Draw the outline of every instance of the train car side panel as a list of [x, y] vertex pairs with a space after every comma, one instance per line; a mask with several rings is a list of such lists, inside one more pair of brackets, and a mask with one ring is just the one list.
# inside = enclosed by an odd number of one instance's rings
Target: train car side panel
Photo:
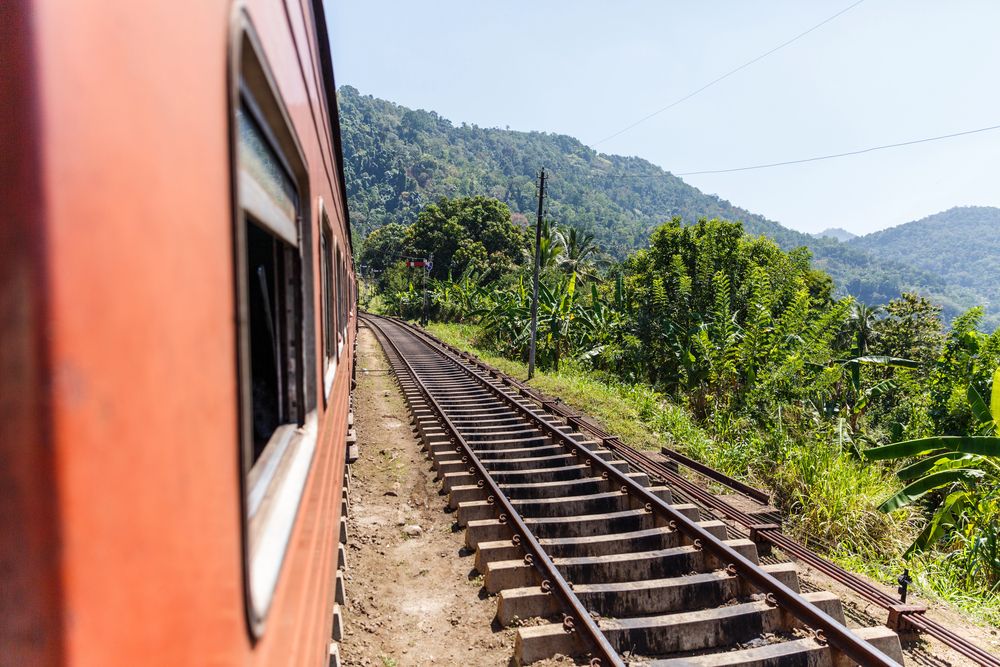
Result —
[[[294, 2], [130, 3], [106, 0], [82, 4], [41, 0], [4, 7], [4, 92], [26, 102], [0, 111], [0, 127], [17, 169], [0, 185], [9, 215], [2, 239], [15, 256], [0, 267], [0, 304], [4, 341], [0, 354], [4, 509], [0, 564], [12, 574], [1, 604], [0, 639], [31, 664], [112, 665], [152, 664], [277, 665], [325, 663], [330, 631], [354, 339], [354, 276], [340, 167], [328, 116], [328, 78], [321, 73], [311, 8]], [[282, 548], [273, 591], [259, 625], [250, 618], [244, 545], [249, 534], [241, 457], [241, 347], [239, 247], [234, 236], [234, 102], [231, 58], [235, 15], [248, 17], [301, 158], [301, 320], [305, 400], [316, 441]], [[319, 242], [328, 218], [333, 282], [325, 285]], [[337, 312], [333, 330], [318, 317], [328, 302]], [[334, 340], [333, 366], [326, 362], [327, 339]]]
[[181, 11], [170, 3], [68, 3], [43, 1], [37, 4], [42, 90], [49, 244], [54, 428], [62, 530], [67, 658], [71, 664], [125, 664], [135, 662], [232, 664], [245, 642], [241, 602], [239, 484], [232, 443], [236, 441], [233, 381], [232, 289], [225, 50], [220, 47], [228, 11], [223, 3], [193, 4]]

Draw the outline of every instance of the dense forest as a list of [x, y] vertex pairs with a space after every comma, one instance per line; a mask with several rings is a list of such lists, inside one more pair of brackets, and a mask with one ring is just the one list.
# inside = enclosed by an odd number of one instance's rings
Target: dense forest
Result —
[[968, 290], [989, 313], [1000, 311], [1000, 234], [1000, 209], [991, 207], [956, 207], [923, 219], [851, 239], [847, 245], [878, 255], [887, 260], [906, 263], [922, 271], [941, 276], [953, 287]]
[[[833, 277], [838, 295], [850, 295], [869, 305], [883, 304], [909, 290], [925, 294], [941, 306], [948, 321], [973, 305], [985, 305], [984, 326], [992, 329], [1000, 320], [1000, 301], [987, 298], [998, 283], [991, 271], [978, 273], [984, 280], [952, 280], [951, 269], [961, 269], [963, 262], [948, 236], [932, 234], [920, 237], [919, 246], [929, 256], [952, 258], [946, 267], [910, 262], [906, 251], [882, 250], [877, 239], [840, 242], [834, 238], [818, 238], [789, 229], [697, 189], [644, 159], [598, 153], [570, 136], [536, 132], [520, 132], [453, 123], [433, 112], [414, 110], [370, 96], [345, 85], [338, 92], [352, 224], [359, 237], [388, 223], [411, 224], [423, 207], [443, 197], [488, 195], [509, 206], [516, 224], [526, 225], [536, 209], [536, 174], [540, 165], [549, 169], [547, 220], [591, 234], [610, 256], [621, 261], [632, 251], [647, 247], [651, 232], [666, 220], [677, 217], [685, 224], [694, 224], [699, 218], [739, 220], [748, 234], [771, 237], [785, 251], [807, 246], [813, 254], [813, 264]], [[965, 239], [976, 238], [961, 232]]]
[[[582, 373], [630, 401], [649, 435], [725, 472], [769, 489], [787, 519], [787, 529], [842, 562], [857, 565], [887, 581], [908, 566], [919, 589], [956, 601], [996, 622], [1000, 617], [1000, 413], [1000, 333], [983, 332], [981, 308], [969, 309], [946, 327], [939, 307], [919, 295], [904, 293], [879, 309], [836, 294], [831, 277], [814, 265], [807, 249], [785, 250], [767, 237], [748, 234], [741, 223], [714, 219], [686, 224], [678, 217], [654, 228], [645, 246], [618, 262], [603, 251], [590, 232], [546, 221], [539, 250], [542, 277], [538, 308], [538, 362], [549, 373]], [[375, 296], [367, 289], [361, 306], [404, 317], [417, 318], [427, 303], [432, 319], [470, 327], [472, 344], [506, 359], [526, 359], [529, 337], [533, 240], [505, 203], [487, 196], [440, 199], [421, 208], [409, 224], [391, 223], [370, 232], [360, 249], [360, 262], [373, 268]], [[423, 296], [424, 268], [409, 268], [398, 258], [415, 254], [436, 258]]]

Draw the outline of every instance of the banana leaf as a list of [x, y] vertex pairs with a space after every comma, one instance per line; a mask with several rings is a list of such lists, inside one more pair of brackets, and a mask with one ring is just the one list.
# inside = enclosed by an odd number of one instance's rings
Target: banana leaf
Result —
[[947, 528], [955, 526], [961, 513], [969, 502], [970, 498], [969, 492], [964, 490], [949, 494], [941, 506], [935, 513], [933, 518], [907, 550], [905, 556], [917, 551], [921, 551], [942, 538], [945, 534]]
[[1000, 456], [1000, 438], [996, 437], [970, 436], [934, 436], [926, 438], [904, 441], [868, 449], [863, 452], [866, 458], [873, 460], [880, 460], [911, 456], [916, 456], [940, 450], [965, 454], [976, 454], [990, 456]]
[[879, 508], [883, 512], [891, 512], [910, 504], [932, 491], [959, 481], [969, 481], [981, 478], [985, 473], [979, 470], [963, 468], [961, 469], [949, 470], [931, 474], [921, 478], [909, 485], [882, 503]]
[[897, 477], [903, 481], [911, 481], [925, 474], [934, 468], [940, 462], [945, 460], [958, 461], [964, 459], [971, 458], [972, 455], [964, 454], [957, 452], [948, 452], [944, 453], [938, 453], [919, 460], [900, 469], [897, 473]]
[[[989, 422], [993, 422], [994, 419], [990, 408], [974, 386], [970, 384], [967, 391], [967, 397], [973, 413], [978, 423], [982, 424]], [[997, 391], [993, 391], [995, 396]]]
[[865, 363], [912, 369], [920, 368], [919, 362], [912, 360], [884, 355], [866, 355], [850, 358], [837, 360], [838, 363], [845, 364], [856, 364]]

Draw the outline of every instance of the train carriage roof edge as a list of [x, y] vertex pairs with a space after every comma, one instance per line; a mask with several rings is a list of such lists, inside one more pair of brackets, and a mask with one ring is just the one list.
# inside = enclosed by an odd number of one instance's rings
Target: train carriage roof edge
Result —
[[345, 177], [343, 148], [340, 130], [340, 119], [334, 70], [332, 62], [331, 43], [329, 37], [327, 20], [324, 0], [312, 0], [312, 4], [322, 75], [330, 117], [329, 119], [331, 135], [333, 140], [338, 172], [338, 185], [343, 203], [343, 214], [348, 230], [347, 240], [350, 246], [352, 262], [354, 257], [353, 239]]

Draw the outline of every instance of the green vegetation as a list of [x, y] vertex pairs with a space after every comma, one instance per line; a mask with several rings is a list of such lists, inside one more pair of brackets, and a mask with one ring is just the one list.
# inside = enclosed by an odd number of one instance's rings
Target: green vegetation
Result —
[[[847, 245], [893, 262], [904, 263], [928, 274], [940, 276], [949, 286], [948, 293], [941, 292], [938, 299], [949, 310], [960, 305], [988, 304], [988, 316], [983, 320], [993, 328], [1000, 324], [998, 305], [1000, 300], [1000, 239], [996, 232], [1000, 225], [1000, 209], [989, 207], [957, 207], [928, 217], [850, 240]], [[950, 297], [955, 303], [946, 302]]]
[[[908, 565], [920, 590], [951, 599], [994, 621], [1000, 620], [1000, 562], [997, 558], [1000, 479], [992, 449], [994, 421], [981, 396], [990, 396], [1000, 358], [1000, 333], [982, 333], [982, 309], [970, 309], [945, 330], [940, 309], [924, 298], [907, 293], [880, 309], [837, 295], [830, 277], [814, 267], [807, 249], [785, 251], [770, 239], [747, 235], [739, 223], [707, 219], [685, 226], [677, 218], [654, 229], [648, 247], [610, 264], [586, 233], [547, 223], [543, 232], [537, 361], [542, 371], [531, 383], [591, 413], [632, 444], [650, 449], [667, 444], [738, 478], [770, 490], [787, 518], [788, 531], [837, 559], [888, 581]], [[503, 239], [500, 266], [478, 253], [435, 269], [428, 281], [432, 330], [446, 340], [470, 348], [508, 373], [523, 376], [529, 338], [531, 242], [502, 206], [479, 197], [439, 201], [418, 214], [416, 223], [391, 231], [404, 255], [412, 249], [443, 258], [463, 235], [485, 244], [478, 230], [488, 217], [492, 237]], [[404, 269], [397, 260], [375, 278], [385, 312], [415, 318], [422, 305], [420, 269]], [[384, 233], [376, 230], [363, 245], [363, 257], [385, 245]]]
[[[547, 186], [547, 215], [565, 228], [587, 233], [614, 258], [622, 261], [633, 251], [647, 247], [651, 234], [663, 221], [677, 217], [687, 226], [704, 217], [742, 221], [746, 233], [773, 239], [785, 252], [807, 246], [812, 252], [814, 266], [833, 277], [839, 293], [873, 306], [885, 304], [909, 291], [933, 297], [948, 321], [975, 304], [987, 304], [983, 325], [991, 329], [1000, 323], [1000, 294], [995, 230], [1000, 212], [996, 209], [959, 209], [961, 215], [951, 212], [844, 243], [800, 233], [702, 192], [644, 159], [598, 153], [572, 137], [538, 132], [519, 132], [452, 123], [433, 112], [414, 110], [360, 93], [347, 85], [338, 91], [351, 220], [359, 241], [376, 227], [412, 224], [426, 206], [441, 199], [485, 195], [506, 203], [518, 228], [525, 227], [535, 216], [538, 167], [545, 166], [552, 176]], [[477, 247], [466, 251], [477, 257]]]

